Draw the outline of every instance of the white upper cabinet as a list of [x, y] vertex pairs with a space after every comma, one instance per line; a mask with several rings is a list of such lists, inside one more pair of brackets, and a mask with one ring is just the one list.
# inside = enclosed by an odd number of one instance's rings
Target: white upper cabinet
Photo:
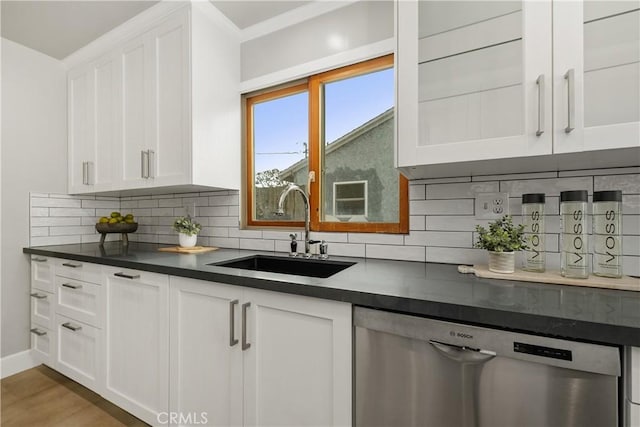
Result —
[[[419, 1], [398, 1], [397, 93], [398, 97], [397, 166], [412, 177], [429, 176], [424, 169], [416, 166], [474, 162], [526, 157], [549, 160], [559, 153], [577, 153], [590, 150], [640, 147], [639, 80], [639, 2], [579, 1]], [[502, 171], [518, 171], [523, 163], [501, 163]], [[465, 172], [483, 172], [482, 168], [468, 168]], [[486, 162], [485, 172], [495, 170]]]
[[553, 27], [554, 92], [554, 152], [559, 153], [633, 147], [640, 147], [640, 1], [620, 1], [602, 0], [581, 2], [557, 1], [553, 3], [554, 22], [562, 23]]
[[117, 73], [117, 63], [115, 56], [107, 56], [70, 72], [68, 78], [68, 117], [69, 193], [97, 192], [112, 189], [114, 176], [113, 159], [116, 140]]
[[[156, 7], [174, 9], [161, 19], [153, 19], [153, 25], [140, 26], [137, 32], [129, 28], [124, 34], [137, 34], [126, 38], [103, 55], [96, 63], [112, 58], [113, 63], [109, 91], [105, 85], [106, 76], [97, 71], [85, 75], [86, 64], [75, 67], [69, 72], [69, 173], [69, 193], [90, 193], [104, 191], [134, 191], [142, 189], [239, 188], [240, 138], [239, 36], [209, 3], [193, 3], [178, 9], [168, 1]], [[108, 119], [102, 119], [98, 110], [106, 108], [106, 100], [115, 101]], [[108, 185], [99, 185], [100, 172], [107, 164], [110, 173]], [[108, 98], [95, 100], [99, 94]]]

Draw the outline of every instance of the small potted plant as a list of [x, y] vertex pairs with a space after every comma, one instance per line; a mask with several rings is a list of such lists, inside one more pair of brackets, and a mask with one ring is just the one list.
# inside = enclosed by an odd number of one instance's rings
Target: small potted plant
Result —
[[179, 233], [179, 245], [186, 248], [195, 247], [197, 240], [197, 236], [201, 228], [201, 224], [195, 221], [188, 215], [185, 217], [178, 217], [173, 224], [173, 229]]
[[503, 273], [513, 273], [515, 270], [515, 251], [523, 250], [527, 249], [527, 243], [524, 233], [524, 225], [514, 226], [511, 216], [505, 214], [505, 216], [490, 223], [488, 230], [480, 225], [476, 225], [477, 239], [474, 247], [488, 250], [489, 254], [489, 270], [494, 272]]

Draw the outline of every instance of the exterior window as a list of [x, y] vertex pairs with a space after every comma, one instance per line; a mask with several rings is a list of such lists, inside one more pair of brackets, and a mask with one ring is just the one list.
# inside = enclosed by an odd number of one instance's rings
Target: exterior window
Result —
[[368, 214], [367, 207], [367, 181], [353, 181], [349, 182], [333, 182], [333, 208], [331, 213], [337, 220], [346, 221], [354, 219], [362, 221], [366, 219]]
[[298, 193], [291, 193], [284, 206], [285, 216], [275, 216], [279, 196], [288, 183], [295, 183], [310, 193], [311, 217], [311, 229], [318, 231], [334, 231], [408, 233], [408, 183], [394, 168], [394, 80], [393, 55], [382, 57], [309, 77], [306, 82], [246, 97], [246, 158], [247, 162], [246, 187], [246, 224], [250, 226], [303, 226], [304, 202]]

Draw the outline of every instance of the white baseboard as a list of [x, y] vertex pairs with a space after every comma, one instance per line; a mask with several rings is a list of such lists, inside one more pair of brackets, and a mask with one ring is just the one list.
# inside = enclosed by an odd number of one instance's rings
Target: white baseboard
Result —
[[25, 351], [13, 354], [0, 359], [0, 374], [2, 379], [15, 374], [34, 367], [40, 364], [35, 358], [31, 349]]

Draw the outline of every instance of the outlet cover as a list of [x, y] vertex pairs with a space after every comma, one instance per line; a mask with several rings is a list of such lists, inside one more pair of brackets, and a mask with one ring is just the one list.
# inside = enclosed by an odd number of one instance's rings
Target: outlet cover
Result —
[[476, 219], [498, 219], [505, 215], [509, 214], [509, 193], [477, 193], [475, 200], [475, 215]]

